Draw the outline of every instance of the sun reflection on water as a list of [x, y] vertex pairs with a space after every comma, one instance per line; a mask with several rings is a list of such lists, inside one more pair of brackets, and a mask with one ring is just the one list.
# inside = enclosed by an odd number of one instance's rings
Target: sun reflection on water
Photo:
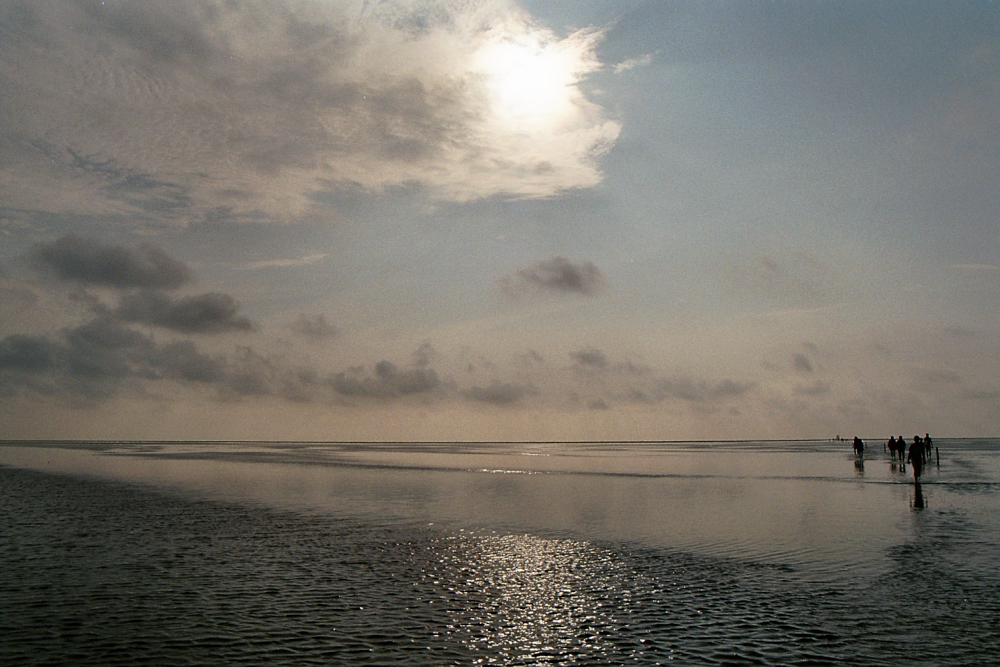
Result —
[[619, 654], [620, 650], [610, 640], [621, 623], [619, 615], [628, 611], [630, 594], [628, 588], [622, 585], [622, 564], [614, 559], [613, 555], [586, 542], [566, 539], [550, 539], [529, 535], [475, 535], [467, 533], [447, 540], [437, 564], [445, 570], [459, 570], [461, 576], [456, 578], [464, 590], [451, 592], [470, 600], [463, 609], [455, 610], [453, 629], [469, 648], [483, 655], [478, 664], [545, 664], [553, 660], [564, 664], [575, 655], [593, 657]]

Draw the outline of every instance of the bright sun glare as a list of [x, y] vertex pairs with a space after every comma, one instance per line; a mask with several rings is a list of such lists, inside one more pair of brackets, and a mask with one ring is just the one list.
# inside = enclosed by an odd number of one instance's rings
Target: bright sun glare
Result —
[[524, 39], [515, 41], [507, 39], [502, 41], [492, 41], [481, 48], [476, 57], [477, 69], [485, 75], [487, 88], [494, 111], [502, 118], [511, 122], [538, 125], [553, 125], [570, 109], [577, 79], [575, 57], [571, 50], [561, 49], [556, 45], [543, 45], [534, 40]]

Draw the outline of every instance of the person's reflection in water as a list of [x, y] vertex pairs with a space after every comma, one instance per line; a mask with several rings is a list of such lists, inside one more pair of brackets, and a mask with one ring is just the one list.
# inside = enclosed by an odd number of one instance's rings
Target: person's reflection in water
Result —
[[854, 461], [854, 466], [856, 475], [863, 477], [865, 473], [864, 466], [864, 459], [858, 459]]
[[912, 503], [912, 507], [915, 509], [925, 509], [925, 501], [922, 492], [921, 484], [918, 479], [915, 484], [914, 489], [914, 495]]

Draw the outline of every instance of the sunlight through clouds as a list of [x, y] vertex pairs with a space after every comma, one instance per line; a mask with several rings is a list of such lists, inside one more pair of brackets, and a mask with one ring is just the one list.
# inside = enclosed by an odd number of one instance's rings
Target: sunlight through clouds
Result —
[[[594, 52], [600, 33], [581, 31], [563, 39], [537, 26], [511, 2], [436, 2], [333, 3], [308, 0], [232, 4], [214, 0], [187, 0], [162, 6], [109, 1], [59, 0], [45, 3], [7, 3], [0, 11], [0, 77], [6, 90], [4, 107], [10, 119], [3, 139], [5, 151], [21, 155], [16, 165], [7, 164], [0, 192], [14, 207], [63, 213], [134, 214], [167, 218], [183, 225], [210, 217], [281, 221], [316, 212], [316, 195], [349, 184], [375, 191], [392, 186], [419, 185], [437, 200], [468, 201], [500, 194], [512, 197], [542, 197], [597, 183], [602, 179], [595, 159], [614, 143], [621, 126], [582, 93], [577, 84], [598, 66]], [[73, 196], [54, 201], [41, 193], [64, 188], [69, 182]], [[35, 48], [41, 36], [55, 48]]]

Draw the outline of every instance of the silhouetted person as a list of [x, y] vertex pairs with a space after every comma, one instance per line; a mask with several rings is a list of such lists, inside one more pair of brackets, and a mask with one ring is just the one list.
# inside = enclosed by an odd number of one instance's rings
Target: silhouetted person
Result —
[[918, 485], [924, 460], [923, 444], [919, 436], [915, 436], [913, 444], [910, 446], [907, 461], [911, 463], [915, 481]]
[[859, 437], [855, 436], [853, 444], [853, 449], [856, 456], [863, 457], [864, 451], [865, 446], [863, 441]]
[[888, 451], [890, 454], [891, 458], [895, 459], [897, 450], [897, 443], [895, 437], [891, 436], [887, 444]]

